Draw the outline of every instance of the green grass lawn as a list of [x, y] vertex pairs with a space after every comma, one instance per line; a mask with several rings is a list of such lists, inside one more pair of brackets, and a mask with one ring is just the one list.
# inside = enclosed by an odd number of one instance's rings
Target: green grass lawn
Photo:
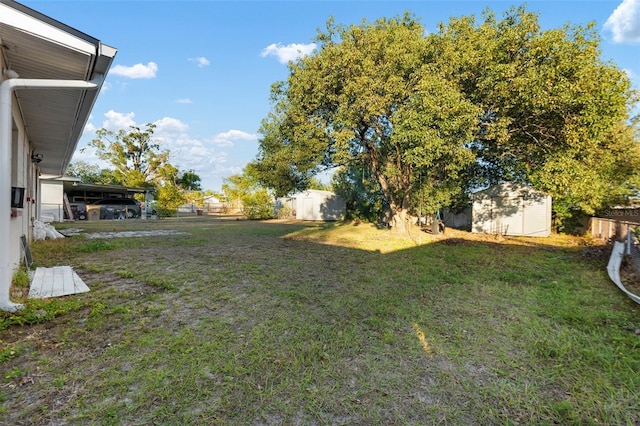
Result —
[[[356, 424], [640, 424], [640, 409], [640, 308], [618, 290], [606, 275], [607, 248], [588, 246], [578, 238], [559, 236], [541, 239], [480, 237], [453, 229], [440, 237], [418, 232], [406, 239], [366, 224], [237, 221], [205, 217], [179, 220], [65, 223], [85, 230], [83, 234], [60, 240], [35, 242], [31, 247], [37, 266], [71, 265], [91, 289], [90, 293], [43, 301], [30, 300], [20, 315], [0, 314], [0, 424], [257, 424], [261, 425]], [[86, 232], [167, 229], [185, 232], [171, 235], [100, 239], [87, 239]]]

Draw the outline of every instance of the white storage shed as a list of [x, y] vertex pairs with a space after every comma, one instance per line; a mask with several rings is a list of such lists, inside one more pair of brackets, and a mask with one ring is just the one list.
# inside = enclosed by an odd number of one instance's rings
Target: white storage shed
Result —
[[545, 237], [551, 234], [552, 202], [551, 197], [530, 187], [511, 183], [503, 183], [472, 194], [472, 232], [519, 236], [534, 236]]
[[296, 194], [292, 197], [296, 214], [296, 219], [300, 220], [323, 221], [330, 221], [343, 220], [346, 213], [346, 204], [343, 198], [330, 191], [312, 190], [309, 190]]

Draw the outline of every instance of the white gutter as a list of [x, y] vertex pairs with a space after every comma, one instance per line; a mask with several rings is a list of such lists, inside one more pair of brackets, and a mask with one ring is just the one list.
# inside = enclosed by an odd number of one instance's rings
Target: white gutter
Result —
[[9, 79], [0, 82], [0, 309], [10, 312], [15, 312], [23, 308], [23, 304], [17, 304], [10, 301], [10, 289], [13, 273], [10, 260], [10, 254], [11, 242], [9, 237], [10, 233], [10, 209], [7, 205], [11, 195], [12, 120], [12, 92], [17, 89], [36, 89], [49, 88], [94, 90], [100, 87], [104, 79], [104, 75], [98, 74], [92, 81], [76, 80], [21, 79], [17, 78], [16, 72], [4, 70]]

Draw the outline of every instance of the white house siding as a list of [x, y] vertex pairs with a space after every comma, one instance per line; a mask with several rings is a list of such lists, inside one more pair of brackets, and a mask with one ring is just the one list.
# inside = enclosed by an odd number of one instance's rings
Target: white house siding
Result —
[[40, 204], [41, 206], [40, 217], [52, 217], [54, 222], [62, 222], [64, 217], [63, 197], [64, 191], [64, 184], [62, 180], [47, 180], [45, 181], [41, 181], [41, 200]]
[[549, 236], [551, 229], [551, 197], [528, 187], [505, 183], [479, 192], [473, 195], [472, 232], [520, 236]]
[[11, 242], [9, 252], [11, 269], [16, 270], [22, 259], [22, 248], [19, 242], [22, 235], [26, 236], [28, 240], [32, 240], [32, 230], [31, 223], [36, 214], [36, 201], [38, 196], [37, 185], [38, 175], [36, 167], [30, 160], [31, 150], [20, 114], [14, 103], [12, 107], [12, 119], [11, 162], [12, 166], [11, 175], [11, 187], [24, 188], [23, 208], [12, 208], [9, 227], [10, 233], [9, 238]]

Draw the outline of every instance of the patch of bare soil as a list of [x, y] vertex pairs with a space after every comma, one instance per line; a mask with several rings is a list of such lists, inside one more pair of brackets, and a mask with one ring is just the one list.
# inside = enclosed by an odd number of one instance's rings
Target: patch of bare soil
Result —
[[598, 245], [588, 246], [581, 250], [581, 258], [597, 261], [602, 263], [606, 265], [610, 256], [612, 248], [611, 245]]
[[632, 293], [640, 296], [640, 272], [635, 264], [627, 258], [625, 258], [621, 265], [620, 272], [621, 281], [627, 290]]

